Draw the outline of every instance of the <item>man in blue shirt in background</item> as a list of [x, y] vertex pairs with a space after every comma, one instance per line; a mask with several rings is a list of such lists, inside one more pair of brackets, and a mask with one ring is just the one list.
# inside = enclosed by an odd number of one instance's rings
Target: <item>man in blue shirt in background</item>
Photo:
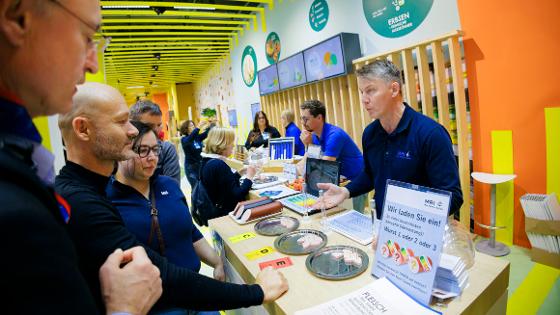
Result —
[[347, 198], [359, 195], [375, 189], [375, 201], [378, 219], [382, 217], [386, 183], [388, 179], [411, 183], [452, 192], [450, 214], [457, 212], [463, 201], [457, 166], [449, 134], [445, 128], [430, 118], [419, 113], [403, 102], [401, 76], [401, 70], [388, 60], [377, 60], [356, 71], [358, 86], [364, 108], [374, 121], [367, 126], [363, 133], [362, 144], [364, 150], [365, 170], [345, 188], [329, 184], [318, 184], [319, 188], [326, 190], [323, 200], [314, 205], [319, 208], [324, 202], [327, 208], [339, 204]]
[[[336, 161], [340, 162], [341, 167], [340, 174], [352, 181], [363, 171], [364, 165], [364, 160], [361, 152], [357, 146], [347, 133], [342, 129], [336, 126], [326, 123], [326, 110], [324, 104], [317, 100], [309, 100], [300, 105], [301, 113], [301, 117], [304, 129], [300, 137], [304, 145], [308, 146], [311, 144], [319, 145], [322, 153], [321, 158], [325, 160]], [[365, 195], [354, 199], [354, 210], [363, 211], [365, 200]]]

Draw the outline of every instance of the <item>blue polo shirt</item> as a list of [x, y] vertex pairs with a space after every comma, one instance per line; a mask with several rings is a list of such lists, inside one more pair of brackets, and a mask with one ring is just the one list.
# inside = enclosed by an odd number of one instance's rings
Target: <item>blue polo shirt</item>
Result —
[[417, 112], [405, 103], [405, 110], [395, 130], [390, 135], [385, 131], [378, 120], [369, 124], [364, 131], [362, 139], [365, 161], [365, 170], [359, 176], [346, 187], [350, 192], [350, 196], [356, 196], [375, 189], [375, 200], [378, 218], [381, 218], [385, 196], [386, 182], [390, 179], [448, 191], [452, 193], [450, 214], [454, 213], [459, 209], [463, 202], [457, 163], [453, 151], [450, 136], [444, 127], [430, 118]]
[[300, 139], [301, 131], [292, 121], [286, 128], [286, 134], [285, 132], [286, 137], [294, 137], [295, 139], [295, 146], [294, 150], [295, 154], [302, 156], [305, 154], [305, 149], [304, 145]]
[[[185, 197], [177, 182], [170, 177], [161, 175], [152, 178], [152, 189], [155, 189], [156, 208], [158, 209], [158, 218], [165, 245], [165, 257], [173, 264], [198, 272], [201, 265], [200, 260], [194, 249], [193, 243], [199, 240], [203, 237], [199, 230], [194, 226]], [[159, 243], [155, 234], [152, 238], [152, 242], [148, 245], [151, 223], [151, 202], [135, 189], [119, 182], [112, 176], [106, 189], [107, 196], [120, 213], [127, 229], [136, 236], [139, 241], [159, 253]]]
[[341, 170], [340, 173], [350, 180], [354, 180], [362, 171], [364, 167], [364, 160], [361, 152], [357, 146], [346, 132], [342, 129], [336, 126], [326, 123], [325, 122], [320, 139], [313, 133], [313, 143], [320, 146], [324, 156], [336, 157], [336, 160], [340, 162], [341, 166]]

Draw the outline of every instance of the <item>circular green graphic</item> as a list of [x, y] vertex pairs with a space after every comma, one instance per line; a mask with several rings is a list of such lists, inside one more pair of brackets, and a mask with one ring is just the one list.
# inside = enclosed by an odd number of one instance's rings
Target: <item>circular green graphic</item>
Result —
[[328, 21], [329, 15], [329, 10], [328, 5], [326, 0], [315, 0], [311, 5], [309, 12], [309, 22], [312, 29], [317, 32], [321, 31], [326, 25]]
[[252, 46], [249, 45], [245, 47], [242, 55], [241, 66], [242, 77], [245, 84], [249, 87], [253, 86], [256, 80], [256, 76], [257, 62], [255, 51]]
[[277, 33], [273, 32], [271, 32], [267, 37], [265, 44], [265, 52], [268, 63], [271, 64], [277, 63], [280, 57], [281, 48], [281, 44], [280, 39]]
[[369, 25], [375, 32], [385, 37], [394, 38], [403, 36], [411, 32], [419, 26], [424, 21], [432, 6], [434, 0], [363, 0], [363, 4], [364, 14]]

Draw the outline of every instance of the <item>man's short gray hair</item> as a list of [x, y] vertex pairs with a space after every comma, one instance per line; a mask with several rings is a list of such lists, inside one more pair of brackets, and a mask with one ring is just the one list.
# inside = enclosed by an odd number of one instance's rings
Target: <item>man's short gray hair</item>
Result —
[[401, 70], [397, 67], [390, 61], [386, 59], [381, 60], [376, 60], [369, 64], [363, 66], [355, 72], [358, 78], [381, 79], [388, 83], [397, 82], [402, 88]]

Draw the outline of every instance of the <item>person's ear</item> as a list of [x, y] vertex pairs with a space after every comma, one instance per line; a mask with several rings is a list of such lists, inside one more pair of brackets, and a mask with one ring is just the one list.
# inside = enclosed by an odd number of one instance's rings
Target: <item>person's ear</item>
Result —
[[0, 1], [0, 34], [6, 39], [8, 43], [15, 47], [19, 47], [23, 46], [26, 35], [29, 34], [30, 22], [33, 8], [30, 0], [6, 0], [4, 1]]
[[91, 122], [85, 117], [78, 116], [72, 120], [72, 127], [76, 138], [82, 141], [90, 141], [91, 139], [92, 129]]
[[400, 90], [401, 88], [400, 84], [396, 82], [392, 82], [391, 85], [391, 95], [392, 97], [396, 97], [400, 94]]

